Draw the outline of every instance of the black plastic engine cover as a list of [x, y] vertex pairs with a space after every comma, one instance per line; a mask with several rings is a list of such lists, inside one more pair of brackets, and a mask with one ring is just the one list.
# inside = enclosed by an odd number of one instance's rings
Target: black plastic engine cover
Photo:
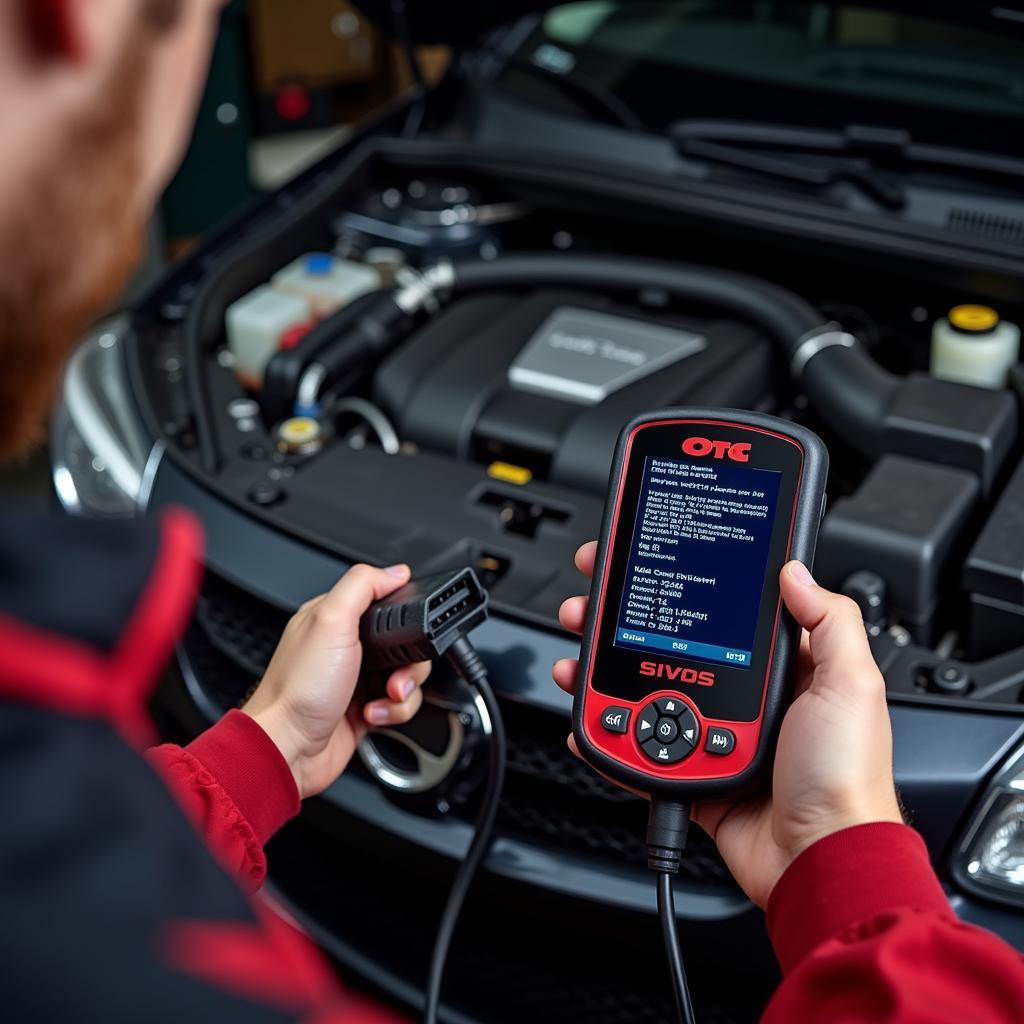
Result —
[[[401, 436], [426, 448], [484, 464], [498, 459], [527, 467], [541, 478], [601, 494], [606, 489], [611, 456], [621, 425], [644, 410], [678, 404], [750, 407], [771, 392], [772, 344], [752, 328], [732, 320], [704, 320], [650, 308], [625, 305], [585, 292], [547, 290], [529, 294], [493, 293], [460, 299], [429, 321], [380, 367], [375, 378], [375, 398], [394, 420]], [[610, 345], [628, 373], [634, 352], [629, 336], [632, 328], [664, 336], [665, 329], [680, 332], [681, 357], [637, 370], [639, 376], [598, 400], [601, 388], [565, 379], [547, 391], [523, 390], [520, 382], [510, 380], [510, 369], [534, 336], [562, 312], [575, 315], [585, 325], [589, 317], [598, 327], [567, 343]], [[572, 399], [558, 395], [558, 385], [576, 394]], [[703, 344], [687, 343], [695, 335]]]

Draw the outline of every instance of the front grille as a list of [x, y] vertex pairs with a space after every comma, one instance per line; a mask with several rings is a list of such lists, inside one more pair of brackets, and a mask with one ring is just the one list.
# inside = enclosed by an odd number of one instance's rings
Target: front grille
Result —
[[[560, 717], [505, 701], [502, 708], [508, 739], [508, 770], [499, 820], [506, 832], [524, 838], [537, 839], [590, 856], [603, 857], [630, 865], [645, 866], [648, 859], [644, 840], [648, 803], [599, 777], [567, 748], [568, 722]], [[690, 833], [679, 873], [684, 877], [732, 887], [732, 880], [712, 841], [696, 827]]]
[[[646, 850], [643, 840], [646, 818], [646, 803], [599, 777], [567, 749], [568, 722], [563, 717], [508, 701], [501, 702], [508, 740], [508, 766], [499, 822], [504, 834], [589, 857], [640, 867], [646, 864]], [[208, 572], [193, 621], [183, 643], [196, 679], [219, 711], [241, 705], [266, 667], [288, 618], [286, 613]], [[700, 829], [692, 829], [680, 872], [685, 878], [732, 888], [730, 877], [713, 844]]]
[[[598, 918], [550, 911], [548, 903], [519, 894], [510, 902], [484, 885], [475, 885], [455, 931], [442, 997], [471, 1020], [496, 1024], [561, 1024], [570, 1020], [593, 1024], [672, 1024], [675, 1016], [659, 931], [652, 920], [636, 921], [602, 912]], [[274, 839], [268, 852], [275, 884], [322, 946], [344, 962], [383, 965], [421, 992], [435, 936], [443, 891], [423, 881], [412, 864], [356, 848], [346, 851], [345, 870], [339, 872], [336, 846], [320, 831], [300, 817]], [[698, 1018], [704, 1024], [754, 1024], [775, 981], [765, 950], [744, 947], [732, 958], [720, 955], [711, 935], [686, 924], [680, 929]]]
[[204, 632], [213, 646], [244, 671], [253, 676], [261, 676], [276, 647], [289, 616], [283, 611], [261, 600], [211, 573], [207, 573], [196, 609], [195, 622]]

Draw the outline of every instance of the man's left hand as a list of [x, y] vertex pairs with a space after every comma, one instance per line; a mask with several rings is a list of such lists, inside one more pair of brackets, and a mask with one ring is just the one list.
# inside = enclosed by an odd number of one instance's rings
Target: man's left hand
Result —
[[416, 714], [423, 699], [420, 688], [430, 673], [429, 661], [394, 669], [386, 683], [387, 697], [359, 706], [353, 699], [363, 657], [358, 633], [360, 618], [373, 603], [387, 596], [409, 580], [411, 571], [404, 564], [381, 569], [357, 564], [328, 593], [307, 601], [289, 621], [261, 683], [243, 709], [267, 732], [290, 766], [302, 799], [322, 792], [344, 771], [367, 727], [405, 723]]

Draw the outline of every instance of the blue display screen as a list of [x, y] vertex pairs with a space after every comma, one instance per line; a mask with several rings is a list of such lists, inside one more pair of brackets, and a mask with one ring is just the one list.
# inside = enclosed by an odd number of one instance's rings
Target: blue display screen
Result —
[[614, 640], [620, 647], [745, 668], [750, 667], [781, 478], [781, 472], [713, 462], [692, 463], [648, 456], [645, 461], [640, 495]]

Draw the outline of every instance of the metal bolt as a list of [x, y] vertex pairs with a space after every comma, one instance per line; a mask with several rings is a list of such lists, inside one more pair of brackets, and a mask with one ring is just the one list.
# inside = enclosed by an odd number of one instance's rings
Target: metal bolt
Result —
[[219, 105], [216, 112], [217, 119], [220, 124], [227, 127], [237, 123], [240, 115], [238, 107], [234, 103], [226, 102]]

